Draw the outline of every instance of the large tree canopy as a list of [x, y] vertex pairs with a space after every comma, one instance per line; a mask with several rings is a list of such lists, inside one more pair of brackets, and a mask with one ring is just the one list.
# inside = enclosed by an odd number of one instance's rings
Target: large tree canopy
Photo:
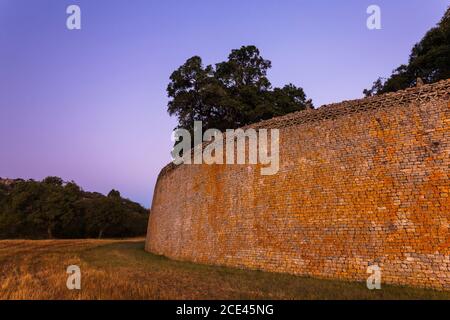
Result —
[[441, 80], [450, 78], [450, 9], [449, 7], [438, 25], [427, 32], [423, 39], [413, 47], [410, 55], [408, 64], [399, 66], [388, 79], [384, 79], [380, 78], [375, 81], [371, 89], [366, 89], [363, 93], [368, 96], [390, 92], [408, 88], [416, 85], [417, 78], [421, 78], [426, 83], [432, 83]]
[[303, 89], [290, 84], [282, 88], [273, 89], [266, 73], [271, 67], [271, 62], [261, 57], [259, 50], [254, 46], [244, 46], [239, 49], [233, 50], [226, 61], [204, 67], [201, 58], [197, 56], [190, 58], [171, 75], [167, 90], [169, 98], [168, 109], [169, 114], [177, 116], [178, 120], [178, 127], [193, 131], [194, 121], [202, 121], [204, 130], [214, 128], [221, 130], [231, 129], [292, 112], [302, 110], [312, 105], [311, 100], [307, 100]]

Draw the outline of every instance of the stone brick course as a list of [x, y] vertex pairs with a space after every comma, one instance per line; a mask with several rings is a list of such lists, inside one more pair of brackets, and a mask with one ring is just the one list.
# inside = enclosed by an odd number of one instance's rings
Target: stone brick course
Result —
[[249, 126], [255, 128], [280, 128], [280, 171], [274, 176], [261, 176], [258, 165], [168, 165], [161, 171], [155, 190], [149, 223], [146, 250], [175, 259], [207, 264], [231, 266], [325, 278], [362, 281], [368, 278], [367, 265], [377, 264], [381, 267], [383, 283], [401, 284], [450, 290], [450, 80], [371, 98], [344, 102], [268, 120]]

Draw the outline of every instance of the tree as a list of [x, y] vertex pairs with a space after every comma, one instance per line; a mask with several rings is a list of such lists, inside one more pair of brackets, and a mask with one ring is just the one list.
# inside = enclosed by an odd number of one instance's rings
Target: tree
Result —
[[367, 97], [377, 95], [383, 88], [384, 83], [382, 82], [384, 81], [383, 78], [379, 77], [373, 84], [371, 88], [372, 89], [365, 89], [363, 90], [363, 94]]
[[99, 193], [84, 192], [75, 182], [64, 183], [59, 177], [49, 177], [40, 182], [30, 180], [26, 181], [15, 180], [13, 184], [7, 185], [0, 184], [0, 238], [30, 238], [34, 239], [53, 238], [116, 237], [136, 236], [145, 234], [149, 212], [137, 203], [122, 198], [119, 191], [112, 190], [107, 197]]
[[299, 88], [292, 84], [288, 84], [281, 88], [275, 88], [273, 94], [273, 112], [272, 116], [280, 116], [284, 114], [294, 112], [299, 110], [299, 106], [303, 107], [300, 109], [307, 108], [312, 108], [312, 103], [311, 99], [307, 100], [303, 89]]
[[[210, 92], [216, 89], [214, 81], [212, 66], [203, 67], [201, 57], [195, 56], [186, 61], [186, 63], [173, 72], [170, 78], [171, 81], [167, 88], [168, 96], [173, 99], [168, 103], [168, 111], [170, 115], [176, 115], [179, 120], [179, 127], [186, 128], [193, 130], [193, 121], [203, 121], [214, 117], [214, 105], [217, 101], [212, 100], [210, 96]], [[213, 94], [212, 96], [217, 99], [219, 95]]]
[[277, 88], [272, 90], [271, 84], [267, 76], [267, 72], [271, 67], [271, 62], [262, 57], [259, 50], [254, 46], [244, 46], [239, 49], [232, 50], [226, 61], [204, 67], [201, 58], [197, 56], [190, 58], [171, 75], [167, 90], [169, 98], [168, 109], [169, 114], [177, 116], [178, 120], [178, 128], [188, 129], [192, 134], [194, 121], [203, 121], [203, 130], [214, 128], [221, 130], [232, 129], [291, 112], [305, 109], [308, 105], [312, 105], [311, 100], [306, 100], [306, 96], [302, 89], [290, 84], [281, 89]]
[[407, 65], [402, 65], [393, 71], [391, 76], [385, 80], [380, 78], [374, 82], [371, 89], [365, 89], [363, 92], [365, 96], [370, 96], [405, 89], [416, 85], [417, 78], [421, 78], [426, 83], [431, 83], [450, 78], [450, 7], [449, 7], [438, 25], [427, 32], [420, 42], [413, 47], [409, 57], [409, 61]]
[[264, 59], [260, 54], [259, 49], [254, 46], [244, 46], [239, 49], [233, 49], [228, 57], [228, 61], [216, 64], [216, 76], [224, 87], [233, 91], [237, 94], [241, 88], [246, 87], [253, 88], [259, 92], [270, 90], [271, 84], [267, 77], [267, 70], [271, 68], [271, 61]]
[[61, 178], [57, 177], [49, 176], [50, 177], [46, 177], [43, 181], [44, 184], [52, 185], [57, 186], [62, 186], [64, 182], [63, 181]]
[[117, 201], [110, 198], [104, 199], [97, 199], [91, 200], [88, 204], [87, 208], [86, 215], [88, 222], [86, 226], [88, 234], [96, 234], [99, 239], [103, 237], [106, 231], [121, 222], [121, 211]]
[[53, 239], [55, 234], [59, 229], [63, 229], [65, 225], [70, 223], [77, 211], [74, 205], [79, 196], [78, 192], [79, 188], [74, 183], [64, 186], [61, 178], [55, 177], [51, 177], [43, 180], [43, 184], [39, 184], [40, 189], [38, 198], [39, 206], [32, 211], [29, 218], [37, 225], [46, 230], [48, 239]]
[[114, 189], [113, 189], [107, 194], [108, 198], [116, 199], [120, 199], [121, 197], [121, 196], [120, 192]]

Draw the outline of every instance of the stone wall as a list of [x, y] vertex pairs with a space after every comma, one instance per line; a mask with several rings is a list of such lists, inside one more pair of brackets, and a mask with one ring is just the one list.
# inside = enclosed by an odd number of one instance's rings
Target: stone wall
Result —
[[274, 176], [261, 176], [258, 165], [169, 165], [161, 171], [155, 190], [149, 223], [146, 250], [175, 259], [207, 264], [222, 265], [335, 279], [366, 281], [368, 265], [377, 264], [381, 267], [383, 283], [404, 284], [450, 290], [450, 80], [373, 98], [345, 102], [289, 115], [255, 124], [253, 128], [280, 128], [280, 171]]

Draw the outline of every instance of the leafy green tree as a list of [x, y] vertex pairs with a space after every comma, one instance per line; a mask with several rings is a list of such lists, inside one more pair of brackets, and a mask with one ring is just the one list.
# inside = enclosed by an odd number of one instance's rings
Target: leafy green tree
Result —
[[62, 178], [54, 177], [48, 177], [43, 180], [43, 183], [39, 185], [40, 191], [40, 195], [38, 201], [40, 202], [39, 209], [34, 211], [30, 214], [30, 218], [36, 225], [40, 226], [46, 230], [48, 238], [52, 239], [58, 230], [64, 228], [65, 225], [69, 224], [76, 212], [74, 205], [80, 195], [79, 193], [80, 189], [76, 184], [70, 183], [64, 186]]
[[61, 205], [61, 209], [64, 213], [59, 216], [56, 232], [56, 236], [59, 238], [82, 238], [84, 231], [83, 231], [85, 220], [84, 214], [80, 205], [80, 200], [83, 196], [83, 193], [81, 189], [76, 183], [72, 181], [65, 184], [64, 188], [57, 190], [62, 194]]
[[307, 100], [303, 89], [296, 86], [292, 84], [288, 84], [281, 88], [275, 88], [272, 95], [272, 102], [270, 111], [271, 111], [270, 117], [276, 116], [280, 116], [289, 113], [299, 111], [299, 106], [303, 107], [300, 109], [309, 108], [313, 108], [311, 100]]
[[415, 86], [418, 78], [420, 78], [426, 83], [431, 83], [450, 78], [450, 6], [437, 26], [428, 31], [421, 41], [414, 46], [409, 57], [409, 61], [407, 65], [402, 65], [393, 71], [392, 75], [387, 79], [380, 78], [374, 82], [371, 89], [365, 89], [363, 92], [366, 96], [370, 96], [404, 89]]
[[120, 210], [113, 199], [107, 198], [106, 200], [100, 199], [96, 199], [92, 200], [87, 207], [86, 216], [87, 220], [89, 221], [86, 227], [89, 235], [95, 234], [99, 239], [103, 237], [106, 231], [120, 222]]
[[375, 95], [381, 92], [383, 88], [384, 84], [383, 82], [384, 82], [383, 78], [379, 77], [373, 84], [371, 88], [369, 89], [365, 89], [363, 90], [363, 94], [367, 97]]
[[116, 199], [120, 199], [121, 197], [121, 195], [119, 191], [112, 189], [114, 190], [111, 190], [108, 194], [108, 198]]
[[211, 93], [214, 98], [216, 98], [215, 91], [217, 87], [213, 77], [213, 71], [211, 66], [203, 67], [201, 57], [195, 56], [186, 61], [186, 63], [173, 72], [170, 78], [171, 81], [167, 88], [168, 96], [172, 98], [168, 105], [168, 111], [170, 115], [176, 115], [179, 120], [179, 127], [193, 129], [193, 121], [203, 121], [214, 116], [214, 106], [215, 100], [210, 98]]
[[223, 131], [227, 129], [235, 128], [288, 113], [305, 109], [308, 105], [312, 106], [311, 100], [306, 100], [306, 96], [302, 89], [290, 84], [281, 89], [277, 88], [273, 89], [266, 73], [271, 67], [271, 62], [262, 57], [259, 50], [254, 46], [244, 46], [239, 49], [232, 50], [227, 61], [217, 63], [214, 67], [210, 65], [204, 67], [200, 57], [194, 56], [172, 73], [167, 90], [169, 98], [168, 109], [169, 114], [177, 116], [178, 120], [178, 127], [193, 131], [194, 121], [202, 121], [204, 130], [211, 128], [215, 128]]
[[62, 179], [58, 177], [49, 176], [44, 179], [43, 182], [45, 184], [56, 186], [62, 186], [63, 184], [64, 183]]
[[271, 84], [267, 77], [267, 72], [271, 67], [271, 61], [265, 59], [260, 55], [260, 51], [254, 46], [244, 46], [239, 49], [233, 49], [228, 57], [228, 61], [216, 64], [216, 76], [225, 87], [238, 93], [240, 88], [248, 87], [253, 88], [260, 92], [270, 90]]
[[112, 190], [107, 197], [98, 193], [85, 192], [74, 182], [65, 183], [59, 177], [49, 177], [40, 182], [31, 180], [27, 181], [16, 180], [12, 185], [6, 186], [0, 183], [0, 239], [15, 238], [55, 238], [118, 237], [136, 236], [145, 234], [149, 211], [138, 204], [127, 199], [123, 199], [118, 191]]

